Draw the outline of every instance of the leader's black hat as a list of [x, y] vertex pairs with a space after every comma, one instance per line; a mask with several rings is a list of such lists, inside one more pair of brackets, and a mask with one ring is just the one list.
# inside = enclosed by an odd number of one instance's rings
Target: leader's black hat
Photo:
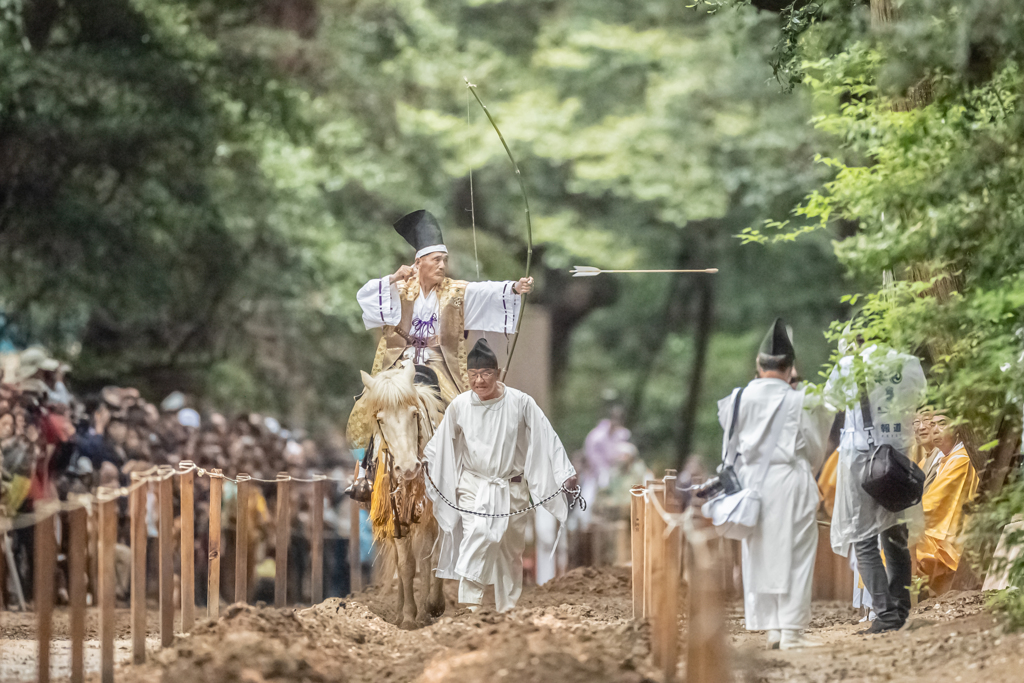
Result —
[[404, 216], [394, 223], [394, 228], [416, 251], [416, 258], [438, 251], [447, 252], [443, 239], [440, 227], [436, 219], [430, 212], [420, 209]]

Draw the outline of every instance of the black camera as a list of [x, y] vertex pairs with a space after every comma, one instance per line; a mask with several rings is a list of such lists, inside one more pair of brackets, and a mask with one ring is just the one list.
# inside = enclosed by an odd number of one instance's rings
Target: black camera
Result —
[[743, 489], [737, 474], [732, 466], [724, 466], [717, 477], [713, 477], [706, 482], [697, 487], [694, 493], [696, 497], [707, 500], [722, 495], [730, 495], [738, 492]]

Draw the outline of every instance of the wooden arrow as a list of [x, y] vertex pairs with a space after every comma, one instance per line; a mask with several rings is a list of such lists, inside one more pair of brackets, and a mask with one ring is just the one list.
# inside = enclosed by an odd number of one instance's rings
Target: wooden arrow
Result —
[[581, 266], [577, 265], [570, 273], [575, 277], [593, 277], [603, 273], [702, 273], [713, 274], [718, 272], [717, 268], [684, 270], [676, 269], [648, 269], [618, 270], [605, 270], [590, 266]]

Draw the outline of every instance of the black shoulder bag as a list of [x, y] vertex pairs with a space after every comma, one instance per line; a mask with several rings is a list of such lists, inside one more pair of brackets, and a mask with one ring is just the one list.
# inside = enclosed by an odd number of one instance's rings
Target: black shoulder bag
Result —
[[866, 389], [862, 386], [860, 400], [864, 426], [871, 454], [863, 477], [862, 488], [878, 503], [889, 512], [900, 512], [920, 502], [922, 498], [925, 478], [925, 473], [905, 455], [889, 444], [876, 445], [873, 433], [873, 426], [871, 408]]

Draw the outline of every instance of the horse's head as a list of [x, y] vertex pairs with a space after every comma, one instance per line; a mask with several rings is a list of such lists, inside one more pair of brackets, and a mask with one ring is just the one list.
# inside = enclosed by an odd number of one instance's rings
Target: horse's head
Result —
[[420, 396], [414, 383], [415, 365], [407, 361], [404, 366], [383, 372], [373, 377], [362, 371], [362, 380], [367, 390], [366, 400], [377, 422], [381, 434], [391, 456], [393, 473], [398, 480], [410, 480], [419, 476], [421, 471], [420, 454], [429, 435], [424, 428]]

